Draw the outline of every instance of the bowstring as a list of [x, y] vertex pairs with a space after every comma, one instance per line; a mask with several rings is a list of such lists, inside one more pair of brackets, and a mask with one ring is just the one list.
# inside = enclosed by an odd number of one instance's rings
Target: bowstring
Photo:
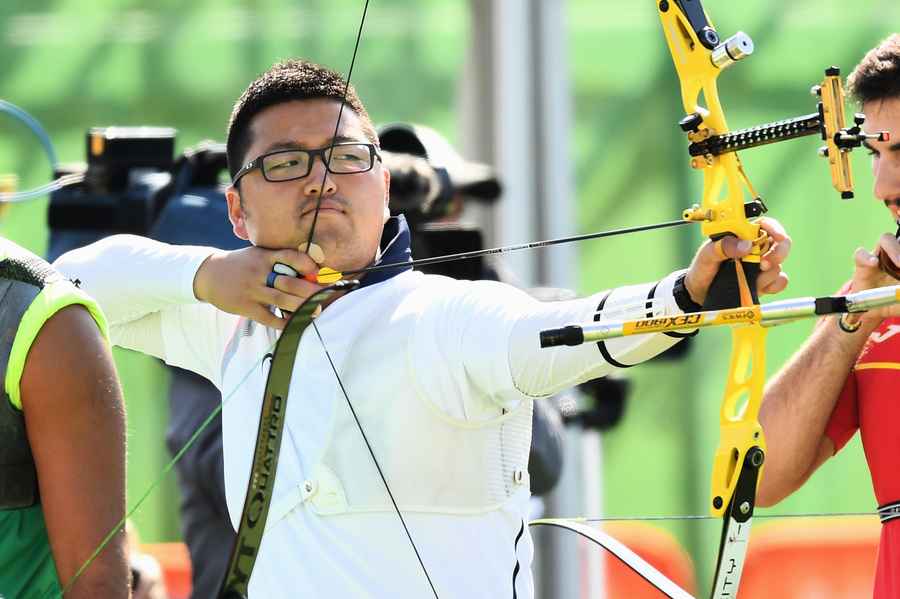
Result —
[[315, 321], [312, 321], [313, 328], [321, 344], [328, 361], [351, 412], [358, 429], [364, 441], [368, 451], [374, 463], [392, 504], [394, 510], [398, 517], [435, 598], [438, 599], [438, 594], [417, 547], [413, 539], [408, 526], [399, 508], [396, 500], [389, 486], [382, 468], [376, 457], [372, 446], [363, 428], [360, 420], [347, 392]]
[[[554, 518], [552, 519], [568, 520], [591, 523], [618, 522], [691, 521], [713, 520], [721, 521], [721, 516], [704, 515], [633, 515], [611, 516], [573, 517]], [[762, 514], [754, 513], [753, 519], [787, 519], [810, 518], [843, 517], [878, 517], [879, 513], [872, 511], [850, 511], [846, 512], [820, 512]]]
[[330, 170], [330, 165], [346, 102], [352, 75], [360, 44], [369, 5], [369, 0], [365, 0], [363, 11], [358, 29], [350, 65], [345, 83], [342, 100], [340, 104], [339, 111], [331, 141], [327, 158], [323, 157], [323, 161], [325, 167], [321, 184], [319, 187], [318, 195], [312, 221], [307, 239], [307, 254], [311, 243], [312, 245], [325, 186]]
[[[424, 575], [435, 598], [438, 599], [438, 594], [418, 548], [414, 541], [405, 519], [388, 484], [387, 479], [363, 427], [315, 321], [313, 319], [312, 325], [355, 422], [381, 479], [396, 514], [402, 526]], [[348, 93], [369, 6], [369, 0], [366, 0], [359, 26], [350, 66], [348, 70], [344, 91], [327, 158], [321, 184], [319, 188], [315, 211], [306, 243], [307, 255], [313, 241], [326, 181], [330, 170], [330, 164], [346, 102], [346, 98]]]

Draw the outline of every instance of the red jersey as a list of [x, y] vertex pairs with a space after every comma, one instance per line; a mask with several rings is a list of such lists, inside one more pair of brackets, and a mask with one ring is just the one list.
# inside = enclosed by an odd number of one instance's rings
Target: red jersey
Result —
[[[890, 318], [884, 320], [867, 341], [845, 383], [826, 429], [826, 435], [833, 441], [836, 453], [846, 444], [859, 428], [872, 481], [874, 492], [879, 505], [900, 501], [900, 397], [900, 318]], [[875, 579], [874, 594], [875, 598], [900, 597], [900, 519], [895, 519], [882, 526]]]

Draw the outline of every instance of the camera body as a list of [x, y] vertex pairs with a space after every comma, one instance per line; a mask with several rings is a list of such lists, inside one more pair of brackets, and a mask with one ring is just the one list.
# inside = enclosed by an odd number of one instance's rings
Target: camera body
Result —
[[84, 181], [62, 187], [51, 194], [47, 220], [50, 229], [49, 260], [54, 260], [61, 254], [114, 234], [127, 233], [145, 236], [167, 243], [205, 245], [226, 249], [245, 247], [248, 243], [234, 236], [228, 217], [224, 193], [218, 179], [228, 170], [224, 145], [205, 141], [175, 159], [176, 129], [164, 127], [94, 127], [86, 133], [86, 165], [61, 168], [56, 176], [83, 172]]
[[[445, 168], [433, 166], [426, 158], [412, 154], [382, 151], [384, 164], [391, 174], [390, 199], [389, 207], [392, 215], [404, 214], [411, 232], [413, 256], [417, 259], [481, 250], [484, 246], [482, 232], [477, 226], [461, 222], [453, 218], [454, 204], [458, 191]], [[464, 260], [440, 263], [419, 267], [422, 272], [469, 280], [488, 279], [500, 280], [497, 274], [482, 257]]]
[[171, 128], [143, 127], [94, 127], [86, 133], [86, 165], [63, 166], [55, 173], [55, 177], [79, 173], [84, 175], [83, 181], [65, 186], [51, 193], [48, 220], [50, 231], [49, 259], [53, 260], [64, 252], [116, 233], [130, 233], [144, 235], [148, 232], [171, 185], [175, 137], [175, 130]]

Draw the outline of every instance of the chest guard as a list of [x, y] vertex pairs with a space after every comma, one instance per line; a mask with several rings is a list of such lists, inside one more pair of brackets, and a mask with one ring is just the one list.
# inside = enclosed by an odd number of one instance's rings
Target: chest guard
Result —
[[[0, 381], [5, 380], [11, 352], [16, 335], [25, 312], [44, 287], [60, 277], [47, 262], [6, 240], [0, 239]], [[35, 465], [26, 432], [24, 416], [20, 410], [13, 406], [4, 386], [0, 386], [0, 509], [14, 509], [28, 507], [39, 503], [39, 493]]]

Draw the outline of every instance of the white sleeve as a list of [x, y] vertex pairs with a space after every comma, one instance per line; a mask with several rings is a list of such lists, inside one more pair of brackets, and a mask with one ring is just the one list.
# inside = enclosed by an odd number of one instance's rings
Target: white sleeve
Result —
[[518, 320], [511, 333], [509, 347], [509, 359], [511, 375], [517, 389], [531, 397], [545, 397], [585, 381], [604, 376], [617, 369], [626, 368], [648, 360], [673, 346], [682, 338], [693, 333], [658, 333], [623, 337], [571, 347], [540, 348], [539, 337], [542, 330], [558, 328], [572, 324], [578, 325], [593, 321], [626, 320], [683, 314], [672, 294], [674, 284], [683, 270], [669, 275], [658, 282], [618, 288], [576, 300], [543, 304], [539, 309]]
[[487, 417], [493, 409], [513, 409], [521, 400], [549, 396], [574, 385], [647, 360], [674, 345], [682, 335], [652, 334], [628, 337], [573, 347], [541, 348], [539, 338], [542, 330], [599, 320], [622, 320], [654, 316], [682, 314], [672, 294], [673, 284], [681, 272], [675, 272], [658, 282], [619, 288], [578, 299], [554, 302], [540, 302], [523, 291], [501, 283], [482, 281], [467, 283], [468, 290], [437, 302], [441, 309], [426, 311], [417, 323], [413, 356], [418, 377], [425, 378], [445, 408], [459, 402], [450, 412], [462, 411], [465, 418]]
[[77, 284], [97, 301], [109, 321], [111, 338], [114, 344], [158, 357], [170, 364], [196, 372], [218, 384], [221, 354], [238, 318], [197, 300], [193, 291], [194, 276], [205, 259], [219, 250], [211, 247], [170, 245], [134, 235], [115, 235], [62, 255], [54, 263], [54, 267]]
[[61, 255], [53, 264], [56, 269], [97, 300], [111, 325], [126, 323], [175, 305], [197, 302], [193, 290], [194, 276], [205, 259], [219, 250], [210, 247], [170, 245], [134, 235], [115, 235]]

